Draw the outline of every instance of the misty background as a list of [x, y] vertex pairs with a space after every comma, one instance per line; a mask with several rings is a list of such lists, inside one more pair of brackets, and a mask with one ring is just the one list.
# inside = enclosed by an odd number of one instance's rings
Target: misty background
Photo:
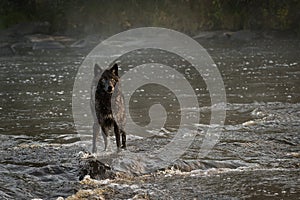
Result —
[[[300, 1], [296, 0], [268, 0], [264, 1], [258, 0], [155, 0], [151, 1], [147, 0], [128, 0], [124, 1], [114, 0], [107, 1], [103, 0], [29, 0], [25, 1], [13, 0], [0, 0], [0, 30], [8, 28], [18, 24], [39, 24], [38, 30], [30, 31], [51, 34], [63, 34], [80, 36], [88, 34], [101, 34], [104, 36], [109, 36], [128, 29], [146, 26], [152, 26], [168, 28], [183, 32], [190, 35], [194, 35], [204, 30], [227, 30], [234, 31], [241, 30], [286, 31], [295, 35], [299, 36], [300, 32]], [[19, 27], [20, 32], [25, 30], [28, 26]]]

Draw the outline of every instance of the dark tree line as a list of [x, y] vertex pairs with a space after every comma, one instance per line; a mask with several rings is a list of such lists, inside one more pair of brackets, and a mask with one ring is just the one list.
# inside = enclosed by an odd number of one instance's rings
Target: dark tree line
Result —
[[293, 31], [300, 34], [300, 0], [108, 0], [14, 0], [0, 0], [0, 29], [6, 28], [14, 24], [28, 22], [37, 21], [42, 22], [46, 21], [50, 23], [52, 32], [71, 32], [78, 33], [101, 32], [112, 33], [126, 29], [143, 26], [160, 26], [174, 29], [193, 34], [200, 30], [214, 30], [218, 29], [239, 30], [243, 29], [264, 30], [284, 30]]

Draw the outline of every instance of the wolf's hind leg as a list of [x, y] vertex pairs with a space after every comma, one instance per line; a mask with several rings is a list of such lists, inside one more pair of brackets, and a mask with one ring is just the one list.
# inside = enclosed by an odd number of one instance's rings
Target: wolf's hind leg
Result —
[[121, 148], [126, 149], [126, 132], [125, 131], [121, 129], [120, 131], [122, 138], [122, 144]]
[[93, 144], [92, 153], [97, 153], [97, 142], [100, 129], [100, 125], [96, 122], [94, 122], [93, 127]]
[[117, 148], [119, 152], [120, 149], [120, 145], [121, 147], [120, 142], [120, 130], [118, 125], [115, 121], [114, 123], [114, 129], [116, 140]]

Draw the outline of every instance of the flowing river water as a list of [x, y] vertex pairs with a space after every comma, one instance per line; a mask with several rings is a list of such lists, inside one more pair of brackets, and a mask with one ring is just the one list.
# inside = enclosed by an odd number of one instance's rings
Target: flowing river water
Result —
[[[55, 199], [60, 196], [65, 198], [78, 192], [81, 197], [103, 196], [109, 199], [147, 198], [152, 199], [300, 199], [300, 75], [300, 41], [296, 39], [259, 39], [248, 41], [214, 40], [198, 40], [206, 48], [218, 67], [225, 85], [227, 101], [226, 106], [226, 120], [218, 142], [205, 158], [197, 159], [197, 153], [201, 145], [197, 138], [182, 156], [167, 169], [131, 176], [125, 176], [100, 182], [92, 180], [84, 185], [79, 183], [78, 153], [87, 150], [75, 128], [72, 113], [72, 90], [77, 71], [89, 50], [67, 50], [31, 51], [17, 55], [0, 57], [0, 143], [0, 199]], [[137, 152], [145, 152], [160, 148], [169, 142], [177, 128], [180, 108], [166, 88], [153, 85], [147, 85], [138, 89], [131, 99], [130, 114], [137, 124], [145, 125], [149, 122], [148, 108], [157, 101], [166, 107], [168, 117], [165, 128], [160, 135], [144, 138], [128, 135], [128, 151]], [[209, 95], [200, 79], [194, 77], [192, 68], [184, 67], [181, 73], [186, 74], [192, 84], [199, 85], [196, 92], [200, 105], [201, 120], [197, 126], [199, 130], [205, 132], [209, 126], [211, 105]], [[147, 61], [149, 52], [138, 52], [134, 55], [124, 56], [121, 60], [124, 66], [133, 65], [135, 60]], [[165, 64], [178, 67], [184, 65], [170, 55], [159, 52], [152, 52], [154, 58], [161, 57]], [[119, 73], [124, 73], [124, 67]], [[81, 131], [86, 131], [84, 126]]]

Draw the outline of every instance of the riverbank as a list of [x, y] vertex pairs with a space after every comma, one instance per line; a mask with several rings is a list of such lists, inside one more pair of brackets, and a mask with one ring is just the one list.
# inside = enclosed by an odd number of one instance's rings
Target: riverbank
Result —
[[[49, 24], [45, 23], [34, 22], [36, 23], [29, 23], [19, 24], [7, 29], [0, 31], [0, 55], [20, 55], [29, 53], [33, 51], [45, 51], [61, 49], [91, 49], [93, 48], [108, 37], [98, 33], [87, 35], [76, 36], [64, 34], [50, 34], [49, 29]], [[244, 30], [236, 31], [220, 30], [218, 31], [201, 31], [196, 34], [190, 36], [196, 40], [218, 40], [226, 42], [250, 42], [254, 40], [275, 40], [279, 39], [290, 40], [297, 40], [298, 38], [295, 33], [287, 31], [258, 31]]]

